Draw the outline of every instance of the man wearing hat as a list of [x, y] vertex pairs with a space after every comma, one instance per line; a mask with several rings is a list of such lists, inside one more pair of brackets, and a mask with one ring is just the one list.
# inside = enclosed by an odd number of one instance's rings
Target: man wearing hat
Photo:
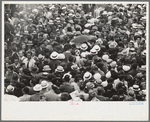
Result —
[[19, 98], [13, 95], [14, 93], [14, 89], [15, 89], [12, 85], [8, 85], [6, 89], [6, 93], [4, 95], [4, 101], [15, 102], [19, 102]]
[[33, 88], [33, 89], [35, 92], [35, 94], [31, 95], [30, 100], [31, 101], [40, 101], [41, 100], [43, 96], [40, 92], [42, 90], [42, 86], [40, 84], [36, 84]]

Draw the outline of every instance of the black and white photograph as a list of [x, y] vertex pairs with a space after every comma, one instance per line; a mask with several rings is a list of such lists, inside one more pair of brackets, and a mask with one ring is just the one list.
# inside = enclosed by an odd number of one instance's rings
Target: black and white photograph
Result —
[[[97, 2], [80, 2], [47, 2], [33, 1], [21, 2], [20, 1], [3, 3], [2, 20], [3, 33], [2, 48], [3, 70], [2, 91], [2, 100], [4, 104], [21, 104], [24, 108], [29, 107], [28, 105], [24, 106], [26, 103], [35, 104], [37, 108], [42, 104], [48, 105], [52, 103], [55, 109], [63, 103], [67, 104], [66, 112], [70, 108], [67, 106], [80, 106], [87, 102], [90, 110], [90, 104], [103, 105], [117, 103], [125, 109], [124, 103], [131, 107], [141, 107], [148, 104], [148, 73], [149, 63], [148, 58], [149, 40], [149, 20], [149, 4], [145, 2], [117, 2], [111, 3], [107, 2], [101, 3]], [[142, 113], [138, 113], [137, 118], [138, 120], [145, 119], [139, 116]], [[140, 111], [144, 111], [145, 107]], [[96, 121], [96, 117], [92, 119]], [[97, 117], [98, 121], [101, 117]], [[108, 108], [111, 109], [111, 104]]]

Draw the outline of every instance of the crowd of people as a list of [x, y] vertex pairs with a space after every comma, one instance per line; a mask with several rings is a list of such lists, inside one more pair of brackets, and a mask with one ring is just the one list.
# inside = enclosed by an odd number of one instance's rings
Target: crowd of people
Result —
[[5, 12], [5, 20], [4, 61], [5, 74], [4, 83], [4, 101], [145, 101], [146, 99], [146, 35], [147, 31], [146, 24], [146, 4], [117, 4], [95, 5], [91, 11], [86, 10], [84, 4], [35, 4], [34, 7], [31, 5], [26, 6], [26, 8], [21, 11], [15, 11], [12, 16]]

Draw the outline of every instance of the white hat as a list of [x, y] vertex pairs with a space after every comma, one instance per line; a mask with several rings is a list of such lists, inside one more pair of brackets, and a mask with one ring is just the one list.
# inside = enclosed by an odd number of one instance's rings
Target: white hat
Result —
[[103, 60], [107, 61], [109, 58], [109, 56], [107, 55], [103, 55], [102, 58]]
[[83, 29], [85, 30], [81, 32], [84, 34], [87, 34], [91, 31], [88, 29]]
[[96, 41], [96, 43], [103, 44], [103, 42], [101, 38], [98, 38]]
[[130, 66], [124, 65], [123, 68], [124, 71], [129, 71], [130, 70]]
[[108, 84], [108, 82], [106, 81], [104, 81], [100, 84], [104, 87], [106, 87]]
[[42, 90], [42, 86], [40, 84], [36, 84], [33, 88], [34, 91], [41, 91]]
[[88, 72], [84, 73], [83, 79], [85, 80], [89, 80], [92, 76], [92, 74], [91, 73], [87, 71]]
[[107, 11], [102, 11], [104, 12], [101, 14], [106, 15], [108, 14]]
[[58, 59], [65, 59], [65, 55], [63, 54], [58, 54], [57, 60]]
[[58, 57], [58, 53], [56, 52], [52, 52], [50, 56], [51, 59], [57, 59]]
[[14, 91], [14, 87], [12, 85], [8, 85], [6, 89], [6, 92], [13, 92]]
[[37, 9], [33, 9], [32, 12], [35, 13], [33, 12], [38, 13], [38, 10]]
[[83, 51], [87, 50], [88, 46], [86, 43], [82, 43], [84, 44], [81, 44], [80, 49], [85, 50]]
[[117, 63], [116, 61], [112, 61], [110, 64], [111, 67], [114, 68], [116, 67]]
[[44, 79], [41, 83], [41, 87], [43, 88], [47, 88], [49, 85], [47, 81], [45, 80]]
[[90, 54], [96, 55], [98, 53], [97, 50], [96, 51], [93, 47], [90, 51]]
[[97, 82], [101, 81], [101, 75], [99, 73], [95, 73], [93, 76], [94, 78]]
[[99, 45], [96, 45], [92, 48], [95, 49], [96, 51], [100, 51], [101, 49]]
[[54, 71], [57, 72], [64, 72], [64, 68], [61, 66], [57, 66], [56, 70]]
[[38, 57], [38, 59], [44, 59], [44, 56], [41, 54], [39, 54]]
[[133, 90], [136, 91], [140, 91], [139, 85], [133, 85]]
[[75, 64], [71, 66], [71, 69], [74, 70], [79, 70], [79, 68], [77, 64]]
[[146, 50], [144, 50], [143, 52], [142, 50], [142, 55], [145, 56], [146, 54]]
[[111, 72], [110, 71], [106, 73], [106, 78], [111, 78]]
[[67, 74], [68, 75], [70, 80], [72, 77], [73, 76], [69, 73], [65, 73], [63, 76], [63, 80]]
[[52, 69], [48, 66], [50, 65], [46, 65], [43, 67], [43, 71], [50, 71]]
[[112, 59], [108, 59], [107, 62], [107, 63], [111, 63], [113, 60]]

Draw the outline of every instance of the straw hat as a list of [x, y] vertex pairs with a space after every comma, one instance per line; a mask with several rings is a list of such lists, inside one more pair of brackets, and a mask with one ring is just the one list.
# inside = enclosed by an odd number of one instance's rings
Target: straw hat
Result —
[[43, 71], [50, 71], [52, 69], [48, 66], [50, 65], [46, 65], [43, 67]]
[[64, 68], [61, 66], [57, 66], [57, 69], [56, 67], [55, 72], [64, 72]]
[[47, 81], [45, 80], [44, 79], [41, 83], [41, 87], [43, 88], [47, 88], [49, 85]]
[[33, 88], [34, 91], [41, 91], [42, 90], [42, 86], [40, 84], [36, 84]]
[[56, 52], [52, 52], [50, 56], [51, 59], [57, 59], [58, 57], [58, 53]]
[[93, 75], [89, 72], [85, 72], [87, 73], [84, 73], [83, 79], [85, 80], [89, 80], [92, 76]]
[[82, 43], [84, 44], [81, 44], [80, 49], [85, 51], [86, 50], [88, 49], [88, 45], [86, 43]]

